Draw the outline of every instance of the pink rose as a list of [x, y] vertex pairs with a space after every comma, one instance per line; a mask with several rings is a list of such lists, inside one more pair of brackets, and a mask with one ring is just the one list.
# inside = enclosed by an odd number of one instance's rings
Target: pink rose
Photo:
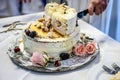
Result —
[[74, 50], [75, 55], [81, 56], [85, 56], [86, 54], [85, 49], [85, 45], [84, 44], [80, 44], [76, 46]]
[[37, 52], [36, 52], [34, 53], [33, 53], [32, 57], [30, 59], [32, 63], [42, 65], [40, 66], [45, 66], [47, 62], [43, 55], [44, 54], [41, 54]]
[[91, 42], [87, 44], [86, 47], [86, 52], [89, 54], [93, 54], [95, 51], [96, 50], [95, 43]]

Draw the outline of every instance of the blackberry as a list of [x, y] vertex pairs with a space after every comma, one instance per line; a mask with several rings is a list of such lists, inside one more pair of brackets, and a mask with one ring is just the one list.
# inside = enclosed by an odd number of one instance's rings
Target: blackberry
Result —
[[70, 56], [68, 53], [67, 53], [62, 53], [61, 52], [60, 57], [61, 60], [65, 60], [71, 57]]
[[36, 31], [31, 31], [33, 32], [30, 32], [29, 36], [32, 38], [33, 38], [37, 35]]

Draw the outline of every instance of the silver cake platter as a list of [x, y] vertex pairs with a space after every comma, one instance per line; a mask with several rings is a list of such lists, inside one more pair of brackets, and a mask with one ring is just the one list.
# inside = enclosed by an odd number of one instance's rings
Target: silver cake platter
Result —
[[[53, 63], [48, 63], [46, 67], [41, 67], [37, 65], [33, 65], [31, 61], [30, 60], [31, 55], [28, 54], [30, 53], [27, 53], [24, 49], [23, 41], [21, 40], [17, 40], [17, 41], [11, 44], [9, 48], [7, 53], [8, 53], [9, 56], [12, 61], [12, 62], [21, 67], [28, 70], [40, 72], [59, 72], [73, 70], [77, 68], [79, 68], [83, 66], [84, 65], [88, 64], [95, 59], [97, 55], [98, 55], [100, 50], [98, 45], [97, 43], [97, 48], [94, 54], [84, 57], [74, 56], [66, 60], [62, 60], [61, 62], [61, 66], [57, 67], [55, 67]], [[13, 50], [13, 49], [15, 46], [19, 46], [21, 50], [22, 51], [16, 54]]]

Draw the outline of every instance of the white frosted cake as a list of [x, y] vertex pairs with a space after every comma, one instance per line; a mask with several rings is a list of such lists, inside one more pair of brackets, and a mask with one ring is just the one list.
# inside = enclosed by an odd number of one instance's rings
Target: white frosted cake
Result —
[[60, 60], [60, 54], [62, 53], [66, 53], [71, 54], [73, 46], [78, 42], [79, 38], [79, 27], [76, 27], [76, 20], [77, 14], [76, 10], [67, 6], [63, 4], [51, 3], [50, 3], [46, 5], [45, 10], [45, 15], [41, 18], [26, 25], [27, 27], [28, 28], [24, 31], [23, 36], [25, 50], [31, 54], [31, 56], [34, 52], [43, 53], [47, 54], [50, 58], [52, 58], [56, 60]]

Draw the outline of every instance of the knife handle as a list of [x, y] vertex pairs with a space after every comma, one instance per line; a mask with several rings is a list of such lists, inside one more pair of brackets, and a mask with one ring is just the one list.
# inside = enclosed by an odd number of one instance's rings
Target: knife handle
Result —
[[82, 18], [82, 17], [87, 15], [89, 12], [87, 8], [86, 10], [82, 11], [77, 14], [77, 17]]
[[88, 14], [89, 12], [87, 8], [86, 10], [82, 11], [84, 12], [84, 16]]
[[[88, 14], [89, 12], [87, 8], [86, 10], [82, 11], [84, 14], [84, 16]], [[93, 11], [94, 13], [95, 11], [95, 7]]]
[[[87, 8], [86, 10], [84, 10], [78, 13], [77, 16], [77, 17], [82, 18], [82, 17], [87, 15], [89, 12]], [[95, 7], [93, 11], [94, 13], [95, 11]]]

